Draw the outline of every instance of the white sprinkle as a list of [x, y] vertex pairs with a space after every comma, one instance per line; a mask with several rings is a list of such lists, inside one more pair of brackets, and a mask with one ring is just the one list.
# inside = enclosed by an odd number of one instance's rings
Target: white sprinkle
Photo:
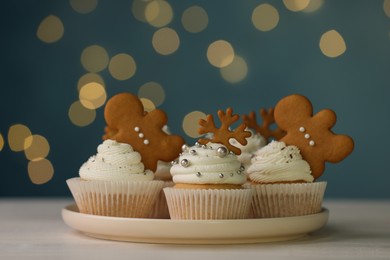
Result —
[[145, 139], [144, 142], [145, 145], [148, 145], [149, 144], [149, 140], [147, 139]]
[[135, 132], [139, 132], [140, 130], [140, 129], [137, 125], [134, 129]]
[[301, 132], [305, 132], [305, 128], [304, 127], [300, 127], [299, 130]]
[[144, 136], [144, 134], [142, 133], [140, 133], [138, 134], [139, 138], [143, 138]]
[[305, 139], [309, 139], [310, 138], [310, 134], [306, 134], [304, 135]]
[[315, 143], [312, 139], [310, 142], [309, 140], [309, 145], [312, 146], [316, 145], [315, 144]]

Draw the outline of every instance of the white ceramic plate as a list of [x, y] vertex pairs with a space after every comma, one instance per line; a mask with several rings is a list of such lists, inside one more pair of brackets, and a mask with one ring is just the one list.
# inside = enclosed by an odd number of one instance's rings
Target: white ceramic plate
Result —
[[159, 219], [123, 218], [99, 216], [79, 213], [76, 205], [73, 204], [66, 207], [62, 210], [62, 217], [66, 224], [74, 229], [82, 232], [89, 236], [102, 239], [137, 242], [152, 243], [187, 244], [233, 244], [254, 243], [278, 241], [290, 240], [298, 238], [319, 229], [325, 225], [328, 220], [329, 212], [325, 207], [321, 212], [317, 214], [303, 216], [282, 218], [255, 219], [233, 220], [181, 220]]

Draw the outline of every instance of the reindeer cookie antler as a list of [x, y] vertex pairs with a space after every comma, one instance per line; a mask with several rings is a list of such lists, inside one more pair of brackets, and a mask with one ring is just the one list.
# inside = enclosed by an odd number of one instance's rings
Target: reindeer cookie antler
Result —
[[284, 142], [288, 145], [295, 145], [300, 149], [302, 156], [310, 165], [313, 177], [316, 179], [321, 176], [325, 168], [325, 162], [337, 163], [342, 160], [350, 154], [354, 147], [354, 142], [350, 136], [334, 134], [330, 129], [336, 124], [336, 115], [334, 111], [327, 109], [321, 111], [313, 116], [313, 108], [311, 102], [305, 97], [301, 95], [292, 95], [286, 97], [279, 101], [275, 108], [275, 120], [280, 127], [288, 133], [280, 141]]
[[207, 116], [206, 120], [202, 119], [199, 120], [199, 125], [201, 126], [198, 131], [199, 134], [213, 133], [213, 137], [211, 140], [207, 139], [200, 139], [197, 141], [201, 144], [206, 144], [209, 142], [220, 143], [224, 145], [231, 151], [238, 155], [241, 154], [241, 150], [229, 143], [229, 139], [233, 138], [237, 140], [240, 144], [244, 145], [248, 144], [246, 138], [251, 136], [251, 133], [249, 131], [245, 131], [246, 125], [243, 123], [233, 131], [228, 128], [239, 119], [239, 115], [233, 115], [233, 111], [232, 108], [228, 108], [225, 112], [221, 110], [218, 111], [218, 116], [222, 124], [220, 128], [217, 128], [215, 125], [213, 116], [211, 114]]
[[156, 109], [148, 113], [144, 111], [144, 108], [140, 100], [135, 96], [129, 93], [120, 93], [109, 99], [105, 107], [104, 115], [107, 125], [103, 139], [112, 139], [124, 143], [130, 144], [135, 150], [141, 154], [142, 161], [146, 169], [156, 170], [158, 160], [169, 162], [177, 158], [181, 151], [181, 147], [184, 143], [184, 139], [176, 135], [169, 135], [164, 132], [163, 128], [167, 123], [167, 115], [161, 110]]
[[275, 123], [274, 114], [274, 109], [269, 107], [268, 111], [263, 108], [262, 107], [259, 111], [259, 113], [263, 120], [262, 124], [260, 125], [257, 123], [256, 116], [255, 112], [250, 112], [249, 115], [242, 115], [243, 120], [244, 122], [248, 127], [253, 129], [266, 139], [269, 142], [271, 138], [278, 140], [283, 137], [286, 133], [281, 129], [279, 127], [275, 128], [277, 129], [271, 130], [271, 125]]

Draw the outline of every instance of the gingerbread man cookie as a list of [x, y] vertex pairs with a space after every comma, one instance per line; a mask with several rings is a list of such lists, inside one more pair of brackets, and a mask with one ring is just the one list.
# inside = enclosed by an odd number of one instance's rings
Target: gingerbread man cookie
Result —
[[120, 93], [109, 99], [105, 107], [104, 115], [107, 125], [103, 139], [112, 139], [118, 142], [127, 143], [131, 145], [134, 149], [141, 154], [142, 161], [146, 169], [156, 170], [158, 160], [169, 162], [177, 158], [181, 151], [181, 147], [184, 143], [184, 139], [176, 135], [169, 135], [164, 132], [163, 128], [167, 123], [167, 115], [161, 110], [156, 109], [148, 113], [145, 111], [141, 101], [136, 96], [129, 93]]
[[313, 116], [313, 108], [311, 102], [304, 96], [295, 94], [285, 97], [279, 101], [275, 108], [274, 114], [275, 120], [279, 127], [288, 133], [280, 141], [284, 142], [288, 145], [294, 145], [299, 148], [303, 158], [308, 162], [311, 168], [312, 174], [315, 179], [319, 178], [322, 174], [325, 168], [325, 162], [338, 163], [351, 153], [354, 147], [354, 143], [351, 137], [344, 135], [339, 135], [332, 132], [331, 129], [336, 123], [336, 115], [334, 111], [327, 109], [321, 111]]

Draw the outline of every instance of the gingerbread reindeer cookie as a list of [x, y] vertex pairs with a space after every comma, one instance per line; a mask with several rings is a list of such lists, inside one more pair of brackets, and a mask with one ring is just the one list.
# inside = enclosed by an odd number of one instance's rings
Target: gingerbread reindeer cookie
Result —
[[145, 168], [154, 171], [156, 170], [158, 160], [169, 162], [177, 158], [181, 151], [181, 147], [184, 143], [184, 139], [176, 135], [169, 135], [164, 132], [163, 128], [167, 123], [167, 115], [161, 110], [156, 109], [150, 112], [145, 112], [141, 101], [136, 96], [129, 93], [120, 93], [109, 99], [105, 107], [104, 115], [107, 125], [103, 139], [112, 139], [118, 142], [130, 144], [135, 150], [141, 154]]
[[259, 111], [259, 113], [263, 121], [261, 125], [258, 124], [256, 119], [256, 115], [254, 111], [251, 112], [247, 115], [242, 115], [242, 118], [245, 124], [250, 128], [254, 130], [266, 139], [268, 143], [272, 139], [278, 140], [282, 138], [286, 133], [281, 129], [277, 126], [276, 128], [272, 130], [271, 127], [275, 123], [274, 114], [274, 109], [270, 107], [267, 111], [263, 108], [262, 107]]
[[233, 111], [232, 108], [228, 108], [225, 112], [221, 110], [218, 111], [218, 116], [222, 124], [220, 128], [216, 128], [213, 117], [210, 113], [207, 117], [206, 120], [202, 119], [199, 120], [199, 125], [201, 126], [198, 131], [200, 135], [201, 134], [213, 133], [212, 139], [200, 139], [197, 141], [201, 144], [206, 144], [209, 142], [220, 143], [226, 146], [229, 150], [233, 152], [237, 155], [241, 154], [241, 150], [233, 145], [228, 141], [232, 138], [238, 142], [243, 145], [247, 144], [246, 138], [251, 136], [251, 132], [245, 131], [246, 125], [243, 123], [238, 126], [233, 132], [229, 128], [232, 124], [239, 120], [240, 116], [238, 115], [233, 115]]
[[294, 145], [299, 148], [303, 158], [309, 163], [313, 177], [316, 179], [322, 175], [325, 168], [325, 162], [338, 163], [351, 153], [354, 147], [354, 143], [351, 137], [344, 135], [334, 134], [330, 129], [336, 124], [336, 116], [335, 112], [329, 109], [324, 109], [313, 116], [313, 108], [311, 102], [304, 96], [295, 94], [286, 97], [280, 100], [277, 104], [274, 111], [275, 121], [281, 129], [288, 133], [279, 140], [289, 145]]

